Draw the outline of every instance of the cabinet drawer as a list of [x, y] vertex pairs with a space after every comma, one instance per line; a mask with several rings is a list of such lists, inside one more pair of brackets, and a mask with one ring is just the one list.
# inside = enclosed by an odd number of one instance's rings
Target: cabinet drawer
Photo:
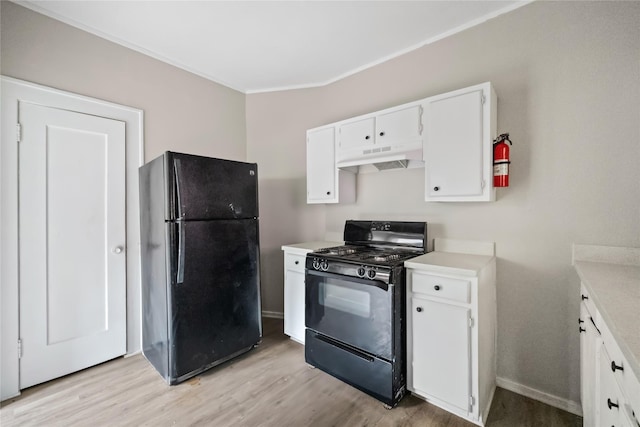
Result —
[[466, 280], [426, 274], [417, 273], [418, 272], [411, 272], [411, 292], [452, 300], [463, 303], [470, 303], [470, 281]]
[[626, 397], [629, 399], [629, 403], [632, 407], [636, 414], [640, 414], [640, 382], [635, 376], [621, 350], [614, 338], [607, 325], [601, 321], [601, 331], [603, 343], [609, 358], [607, 362], [606, 370], [608, 374], [613, 376]]
[[305, 255], [289, 254], [285, 254], [285, 270], [292, 270], [302, 272], [304, 272], [305, 266]]

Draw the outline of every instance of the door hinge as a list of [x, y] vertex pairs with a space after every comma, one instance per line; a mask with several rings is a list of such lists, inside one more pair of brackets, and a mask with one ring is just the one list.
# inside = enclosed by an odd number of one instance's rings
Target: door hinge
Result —
[[470, 407], [473, 407], [475, 403], [475, 398], [472, 396], [470, 396], [469, 399], [469, 403]]
[[17, 142], [21, 142], [21, 125], [22, 124], [18, 123], [16, 125], [16, 138]]
[[481, 98], [481, 104], [484, 105], [486, 101], [486, 99], [485, 95], [482, 95]]
[[18, 339], [18, 359], [21, 359], [22, 357], [22, 343], [21, 339]]
[[474, 319], [471, 317], [469, 317], [469, 326], [471, 329], [474, 325]]
[[485, 180], [482, 180], [481, 183], [481, 189], [484, 189], [486, 185], [486, 184]]

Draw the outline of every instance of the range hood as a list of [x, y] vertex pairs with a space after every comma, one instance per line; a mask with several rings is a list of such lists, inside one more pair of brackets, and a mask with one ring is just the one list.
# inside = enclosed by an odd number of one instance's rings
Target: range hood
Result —
[[410, 161], [423, 161], [422, 152], [422, 148], [406, 151], [394, 150], [393, 152], [390, 147], [384, 147], [388, 150], [378, 149], [363, 150], [360, 156], [339, 160], [337, 161], [336, 166], [341, 169], [353, 170], [359, 166], [370, 165], [374, 166], [378, 170], [383, 170], [403, 168], [407, 168]]

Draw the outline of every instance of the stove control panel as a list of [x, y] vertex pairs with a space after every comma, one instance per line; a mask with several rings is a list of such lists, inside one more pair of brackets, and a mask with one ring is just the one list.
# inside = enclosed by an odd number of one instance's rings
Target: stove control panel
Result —
[[316, 257], [307, 257], [306, 265], [308, 269], [312, 269], [318, 271], [337, 274], [345, 276], [355, 277], [372, 280], [378, 280], [389, 284], [390, 274], [390, 269], [386, 267], [367, 265], [360, 265], [352, 263], [343, 262]]

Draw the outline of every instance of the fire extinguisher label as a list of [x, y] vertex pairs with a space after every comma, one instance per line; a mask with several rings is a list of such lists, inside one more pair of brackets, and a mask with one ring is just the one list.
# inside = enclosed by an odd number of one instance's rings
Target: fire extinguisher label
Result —
[[496, 164], [493, 166], [494, 172], [494, 176], [498, 176], [507, 175], [509, 174], [509, 164], [507, 163], [504, 163], [500, 164]]

